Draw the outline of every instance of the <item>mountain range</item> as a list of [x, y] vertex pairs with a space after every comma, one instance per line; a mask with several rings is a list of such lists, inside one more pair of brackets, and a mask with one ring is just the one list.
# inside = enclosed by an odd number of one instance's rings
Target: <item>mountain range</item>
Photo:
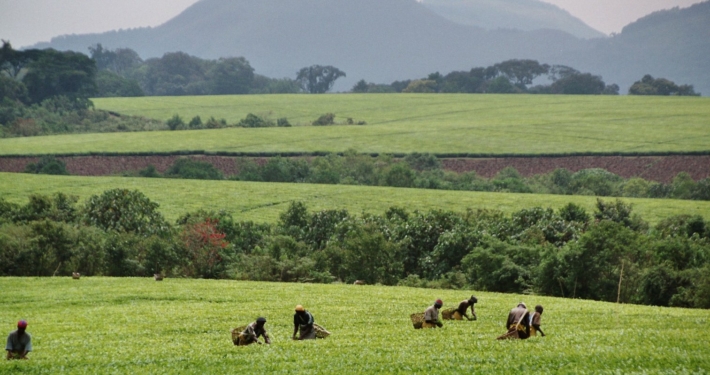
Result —
[[[578, 32], [547, 21], [548, 28], [535, 28], [534, 17], [528, 23], [515, 21], [521, 28], [510, 28], [499, 22], [498, 27], [476, 22], [471, 15], [495, 2], [506, 5], [497, 9], [515, 9], [514, 4], [530, 7], [541, 6], [537, 0], [425, 0], [421, 2], [413, 0], [202, 0], [159, 27], [115, 31], [98, 34], [60, 36], [34, 47], [87, 52], [88, 46], [98, 43], [110, 49], [127, 47], [136, 50], [143, 58], [158, 57], [167, 52], [181, 51], [203, 58], [245, 56], [258, 73], [272, 77], [293, 77], [300, 68], [314, 64], [333, 65], [346, 72], [348, 77], [339, 80], [335, 90], [347, 90], [360, 78], [370, 82], [387, 83], [397, 80], [421, 78], [435, 71], [443, 73], [489, 65], [509, 59], [535, 59], [548, 64], [562, 64], [603, 76], [606, 82], [620, 84], [623, 92], [636, 80], [647, 74], [695, 85], [697, 91], [710, 93], [710, 78], [705, 67], [710, 51], [710, 0], [687, 8], [657, 12], [630, 24], [616, 36], [595, 38], [596, 32], [570, 16], [566, 19], [579, 28]], [[558, 15], [566, 13], [552, 6], [547, 14]]]

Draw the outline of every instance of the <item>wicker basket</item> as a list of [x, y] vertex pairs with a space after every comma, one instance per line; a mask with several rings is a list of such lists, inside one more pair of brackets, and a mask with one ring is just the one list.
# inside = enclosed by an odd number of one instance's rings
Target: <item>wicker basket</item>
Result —
[[421, 329], [425, 320], [424, 319], [424, 315], [426, 315], [422, 312], [423, 313], [415, 313], [410, 315], [410, 318], [412, 322], [415, 329]]
[[454, 313], [458, 310], [455, 308], [449, 308], [451, 309], [442, 310], [441, 315], [442, 313], [442, 318], [445, 320], [454, 320]]
[[241, 333], [248, 327], [245, 325], [232, 329], [231, 332], [232, 341], [236, 346], [244, 345], [244, 343], [241, 339]]
[[328, 337], [328, 336], [332, 334], [323, 327], [317, 324], [313, 324], [314, 329], [316, 333], [316, 338], [323, 339]]

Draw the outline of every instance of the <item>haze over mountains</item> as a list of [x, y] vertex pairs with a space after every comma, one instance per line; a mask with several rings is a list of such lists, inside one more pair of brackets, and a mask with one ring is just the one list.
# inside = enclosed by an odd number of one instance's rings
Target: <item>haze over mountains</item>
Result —
[[564, 31], [579, 38], [587, 39], [605, 37], [606, 35], [592, 28], [579, 19], [571, 15], [566, 11], [554, 5], [537, 0], [417, 0], [422, 4], [440, 15], [454, 22], [465, 25], [481, 27], [488, 30], [505, 29], [515, 29], [527, 31], [543, 29], [552, 29]]
[[[658, 12], [629, 25], [616, 37], [585, 40], [579, 36], [593, 37], [596, 32], [579, 21], [553, 6], [543, 13], [549, 20], [559, 16], [565, 25], [557, 25], [531, 10], [543, 3], [533, 0], [426, 0], [422, 3], [414, 0], [202, 0], [161, 26], [96, 34], [63, 36], [34, 47], [87, 52], [88, 46], [100, 43], [110, 49], [126, 47], [136, 50], [143, 58], [158, 57], [167, 52], [182, 51], [203, 58], [215, 58], [227, 56], [245, 56], [260, 75], [294, 78], [298, 68], [314, 64], [333, 65], [348, 73], [339, 83], [336, 90], [347, 90], [360, 78], [370, 82], [387, 83], [397, 80], [420, 78], [437, 71], [445, 74], [453, 70], [466, 70], [514, 58], [528, 58], [551, 64], [563, 64], [604, 76], [605, 82], [619, 84], [623, 91], [645, 74], [669, 78], [679, 83], [694, 84], [697, 92], [710, 93], [710, 78], [705, 66], [710, 54], [710, 0], [685, 9]], [[478, 23], [472, 18], [477, 9], [495, 9], [501, 16], [500, 26], [508, 19], [522, 30], [494, 28], [495, 23]], [[532, 16], [524, 20], [515, 19], [527, 12]], [[536, 22], [549, 28], [535, 29]], [[522, 13], [517, 9], [532, 9]]]

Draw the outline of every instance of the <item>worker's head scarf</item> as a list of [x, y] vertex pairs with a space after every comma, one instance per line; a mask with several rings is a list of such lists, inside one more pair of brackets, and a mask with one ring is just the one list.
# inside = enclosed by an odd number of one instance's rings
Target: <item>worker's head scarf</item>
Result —
[[258, 317], [260, 318], [257, 318], [256, 322], [259, 323], [266, 323], [266, 318], [262, 317]]
[[305, 311], [304, 307], [302, 305], [298, 305], [295, 307], [295, 311], [300, 312], [301, 312]]
[[435, 302], [435, 304], [442, 306], [443, 306], [443, 301], [441, 299], [437, 299]]
[[17, 327], [21, 329], [25, 329], [26, 328], [28, 324], [26, 320], [21, 320], [17, 322]]
[[525, 303], [524, 302], [520, 302], [518, 305], [518, 307], [521, 307], [527, 309], [527, 307]]

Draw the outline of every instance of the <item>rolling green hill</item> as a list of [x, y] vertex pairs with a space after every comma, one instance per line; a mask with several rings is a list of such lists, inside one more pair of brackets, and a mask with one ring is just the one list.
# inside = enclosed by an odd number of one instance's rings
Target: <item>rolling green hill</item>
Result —
[[[173, 221], [183, 214], [201, 209], [217, 210], [224, 209], [232, 213], [236, 220], [251, 220], [259, 222], [275, 222], [291, 201], [302, 201], [313, 211], [328, 209], [345, 209], [354, 214], [365, 212], [381, 214], [392, 206], [404, 207], [409, 210], [430, 210], [437, 209], [459, 211], [470, 209], [497, 209], [509, 214], [522, 209], [540, 206], [557, 209], [570, 202], [581, 205], [591, 212], [596, 202], [596, 197], [448, 191], [338, 185], [290, 184], [268, 183], [108, 177], [73, 177], [0, 173], [0, 197], [12, 202], [25, 203], [31, 194], [49, 194], [60, 192], [79, 196], [83, 200], [107, 190], [116, 188], [137, 189], [159, 204], [160, 210], [169, 220]], [[661, 199], [628, 199], [623, 200], [633, 204], [633, 210], [652, 225], [672, 215], [686, 214], [703, 216], [706, 220], [710, 220], [710, 202]]]
[[352, 148], [359, 152], [378, 153], [408, 153], [412, 152], [451, 153], [524, 154], [590, 152], [672, 152], [705, 151], [710, 149], [710, 102], [708, 98], [654, 97], [512, 95], [356, 94], [334, 95], [286, 95], [118, 98], [94, 100], [96, 107], [121, 113], [165, 120], [178, 113], [187, 121], [198, 114], [204, 120], [212, 116], [236, 123], [250, 112], [274, 119], [286, 116], [293, 125], [307, 125], [326, 112], [336, 113], [336, 122], [344, 123], [347, 118], [367, 122], [366, 126], [295, 126], [291, 128], [232, 128], [212, 130], [130, 133], [110, 133], [0, 139], [0, 155], [105, 152], [167, 152], [181, 150], [244, 152], [285, 152], [344, 151]]
[[[6, 332], [12, 331], [14, 322], [21, 318], [28, 320], [34, 348], [29, 361], [0, 361], [0, 373], [51, 373], [94, 374], [98, 371], [117, 374], [156, 373], [222, 374], [248, 369], [261, 373], [455, 373], [566, 373], [704, 373], [710, 366], [710, 351], [705, 334], [709, 327], [707, 311], [614, 304], [579, 300], [474, 292], [479, 300], [476, 309], [479, 319], [473, 322], [447, 321], [441, 330], [413, 330], [408, 314], [422, 311], [437, 298], [443, 299], [445, 308], [452, 307], [473, 292], [373, 286], [292, 284], [205, 280], [169, 279], [159, 283], [147, 278], [114, 278], [84, 277], [78, 281], [67, 278], [0, 278], [0, 319]], [[522, 300], [532, 309], [537, 303], [543, 305], [542, 328], [548, 336], [531, 338], [525, 341], [496, 341], [496, 337], [503, 333], [508, 310]], [[303, 304], [314, 316], [315, 322], [324, 326], [333, 334], [328, 339], [306, 342], [291, 341], [293, 306]], [[230, 329], [254, 321], [257, 316], [265, 316], [273, 345], [232, 346]]]

